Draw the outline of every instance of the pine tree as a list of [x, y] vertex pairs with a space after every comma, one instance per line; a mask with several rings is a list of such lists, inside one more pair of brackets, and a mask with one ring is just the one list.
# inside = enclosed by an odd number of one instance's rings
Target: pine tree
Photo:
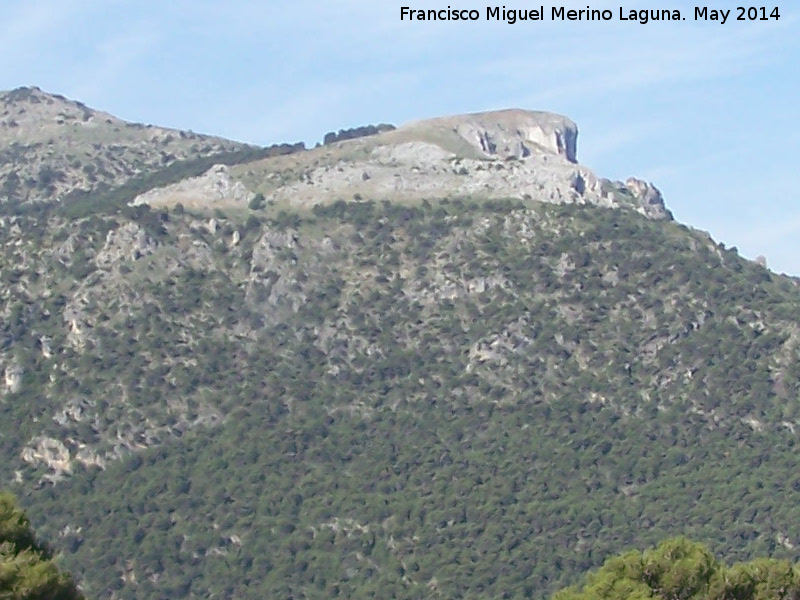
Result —
[[78, 600], [83, 598], [69, 574], [61, 572], [53, 562], [51, 553], [46, 546], [38, 542], [26, 515], [17, 505], [14, 497], [9, 494], [0, 494], [0, 597], [4, 600]]

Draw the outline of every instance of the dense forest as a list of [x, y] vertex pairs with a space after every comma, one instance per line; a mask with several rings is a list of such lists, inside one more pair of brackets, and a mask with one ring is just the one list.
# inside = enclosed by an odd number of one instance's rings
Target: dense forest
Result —
[[[631, 600], [638, 599], [687, 600], [780, 600], [800, 597], [800, 574], [797, 567], [786, 561], [759, 558], [749, 562], [728, 566], [718, 561], [706, 547], [683, 538], [665, 540], [656, 548], [642, 552], [632, 551], [608, 559], [601, 568], [585, 576], [583, 583], [561, 590], [553, 596], [553, 600]], [[59, 570], [53, 561], [51, 551], [37, 539], [25, 514], [19, 509], [13, 496], [0, 492], [0, 597], [9, 600], [83, 600], [70, 575]]]
[[126, 208], [85, 217], [20, 217], [2, 227], [2, 365], [7, 375], [0, 411], [1, 475], [90, 597], [353, 598], [545, 598], [626, 548], [649, 546], [676, 535], [689, 535], [729, 563], [759, 556], [798, 560], [799, 483], [793, 477], [800, 412], [798, 286], [675, 222], [653, 222], [631, 211], [525, 202], [476, 202], [455, 200], [404, 205], [375, 202], [340, 202], [303, 212], [255, 211], [246, 216]]

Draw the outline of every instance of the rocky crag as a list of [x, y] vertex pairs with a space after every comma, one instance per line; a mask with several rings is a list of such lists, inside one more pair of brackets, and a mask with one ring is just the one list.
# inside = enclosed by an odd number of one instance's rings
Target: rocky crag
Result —
[[399, 202], [418, 202], [424, 199], [463, 198], [535, 200], [556, 203], [592, 204], [609, 208], [630, 208], [652, 219], [671, 218], [659, 191], [650, 184], [633, 178], [623, 183], [604, 179], [577, 163], [577, 126], [568, 118], [550, 113], [518, 110], [506, 110], [425, 120], [370, 136], [336, 143], [309, 151], [236, 166], [231, 169], [215, 168], [204, 176], [150, 192], [135, 201], [159, 207], [189, 202], [196, 207], [221, 208], [243, 206], [252, 194], [261, 193], [270, 204], [296, 208], [329, 203], [338, 200], [381, 199]]

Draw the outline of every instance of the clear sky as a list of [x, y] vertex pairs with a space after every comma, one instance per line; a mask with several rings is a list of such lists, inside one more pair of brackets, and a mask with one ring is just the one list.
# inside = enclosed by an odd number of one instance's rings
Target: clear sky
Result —
[[[734, 2], [562, 2], [543, 4], [549, 18], [551, 6], [611, 8], [615, 19], [607, 22], [486, 22], [486, 1], [333, 0], [3, 0], [0, 24], [0, 90], [34, 84], [130, 120], [210, 133], [259, 144], [300, 141], [315, 144], [326, 131], [377, 122], [401, 123], [431, 116], [513, 107], [554, 111], [570, 116], [580, 127], [578, 159], [602, 176], [619, 179], [634, 175], [656, 183], [678, 220], [711, 233], [714, 238], [752, 258], [763, 253], [774, 270], [800, 275], [800, 102], [800, 2], [779, 0], [780, 21], [737, 22]], [[400, 22], [400, 6], [471, 8], [482, 12], [479, 22]], [[686, 22], [619, 22], [619, 9], [675, 8], [681, 10]], [[694, 21], [694, 6], [733, 10], [726, 23]], [[506, 0], [506, 8], [538, 8], [541, 3]]]

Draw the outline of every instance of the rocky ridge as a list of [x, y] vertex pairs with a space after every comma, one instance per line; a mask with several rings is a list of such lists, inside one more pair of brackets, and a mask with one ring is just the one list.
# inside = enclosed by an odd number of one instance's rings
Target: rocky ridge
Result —
[[220, 138], [147, 125], [130, 123], [62, 96], [48, 93], [36, 87], [22, 87], [8, 92], [0, 92], [0, 203], [16, 203], [39, 202], [58, 199], [76, 191], [118, 186], [141, 173], [165, 167], [180, 160], [239, 150], [248, 146]]
[[243, 206], [254, 193], [262, 193], [268, 203], [284, 206], [303, 207], [343, 200], [378, 199], [414, 203], [423, 199], [465, 198], [538, 200], [555, 203], [593, 204], [609, 208], [628, 207], [652, 219], [671, 218], [660, 193], [652, 184], [632, 178], [623, 183], [600, 178], [589, 169], [577, 163], [577, 126], [568, 118], [550, 113], [519, 110], [504, 110], [419, 121], [368, 137], [340, 142], [303, 153], [233, 167], [230, 171], [217, 166], [202, 177], [152, 191], [136, 199], [135, 203], [165, 206], [188, 202], [196, 207], [221, 208]]

